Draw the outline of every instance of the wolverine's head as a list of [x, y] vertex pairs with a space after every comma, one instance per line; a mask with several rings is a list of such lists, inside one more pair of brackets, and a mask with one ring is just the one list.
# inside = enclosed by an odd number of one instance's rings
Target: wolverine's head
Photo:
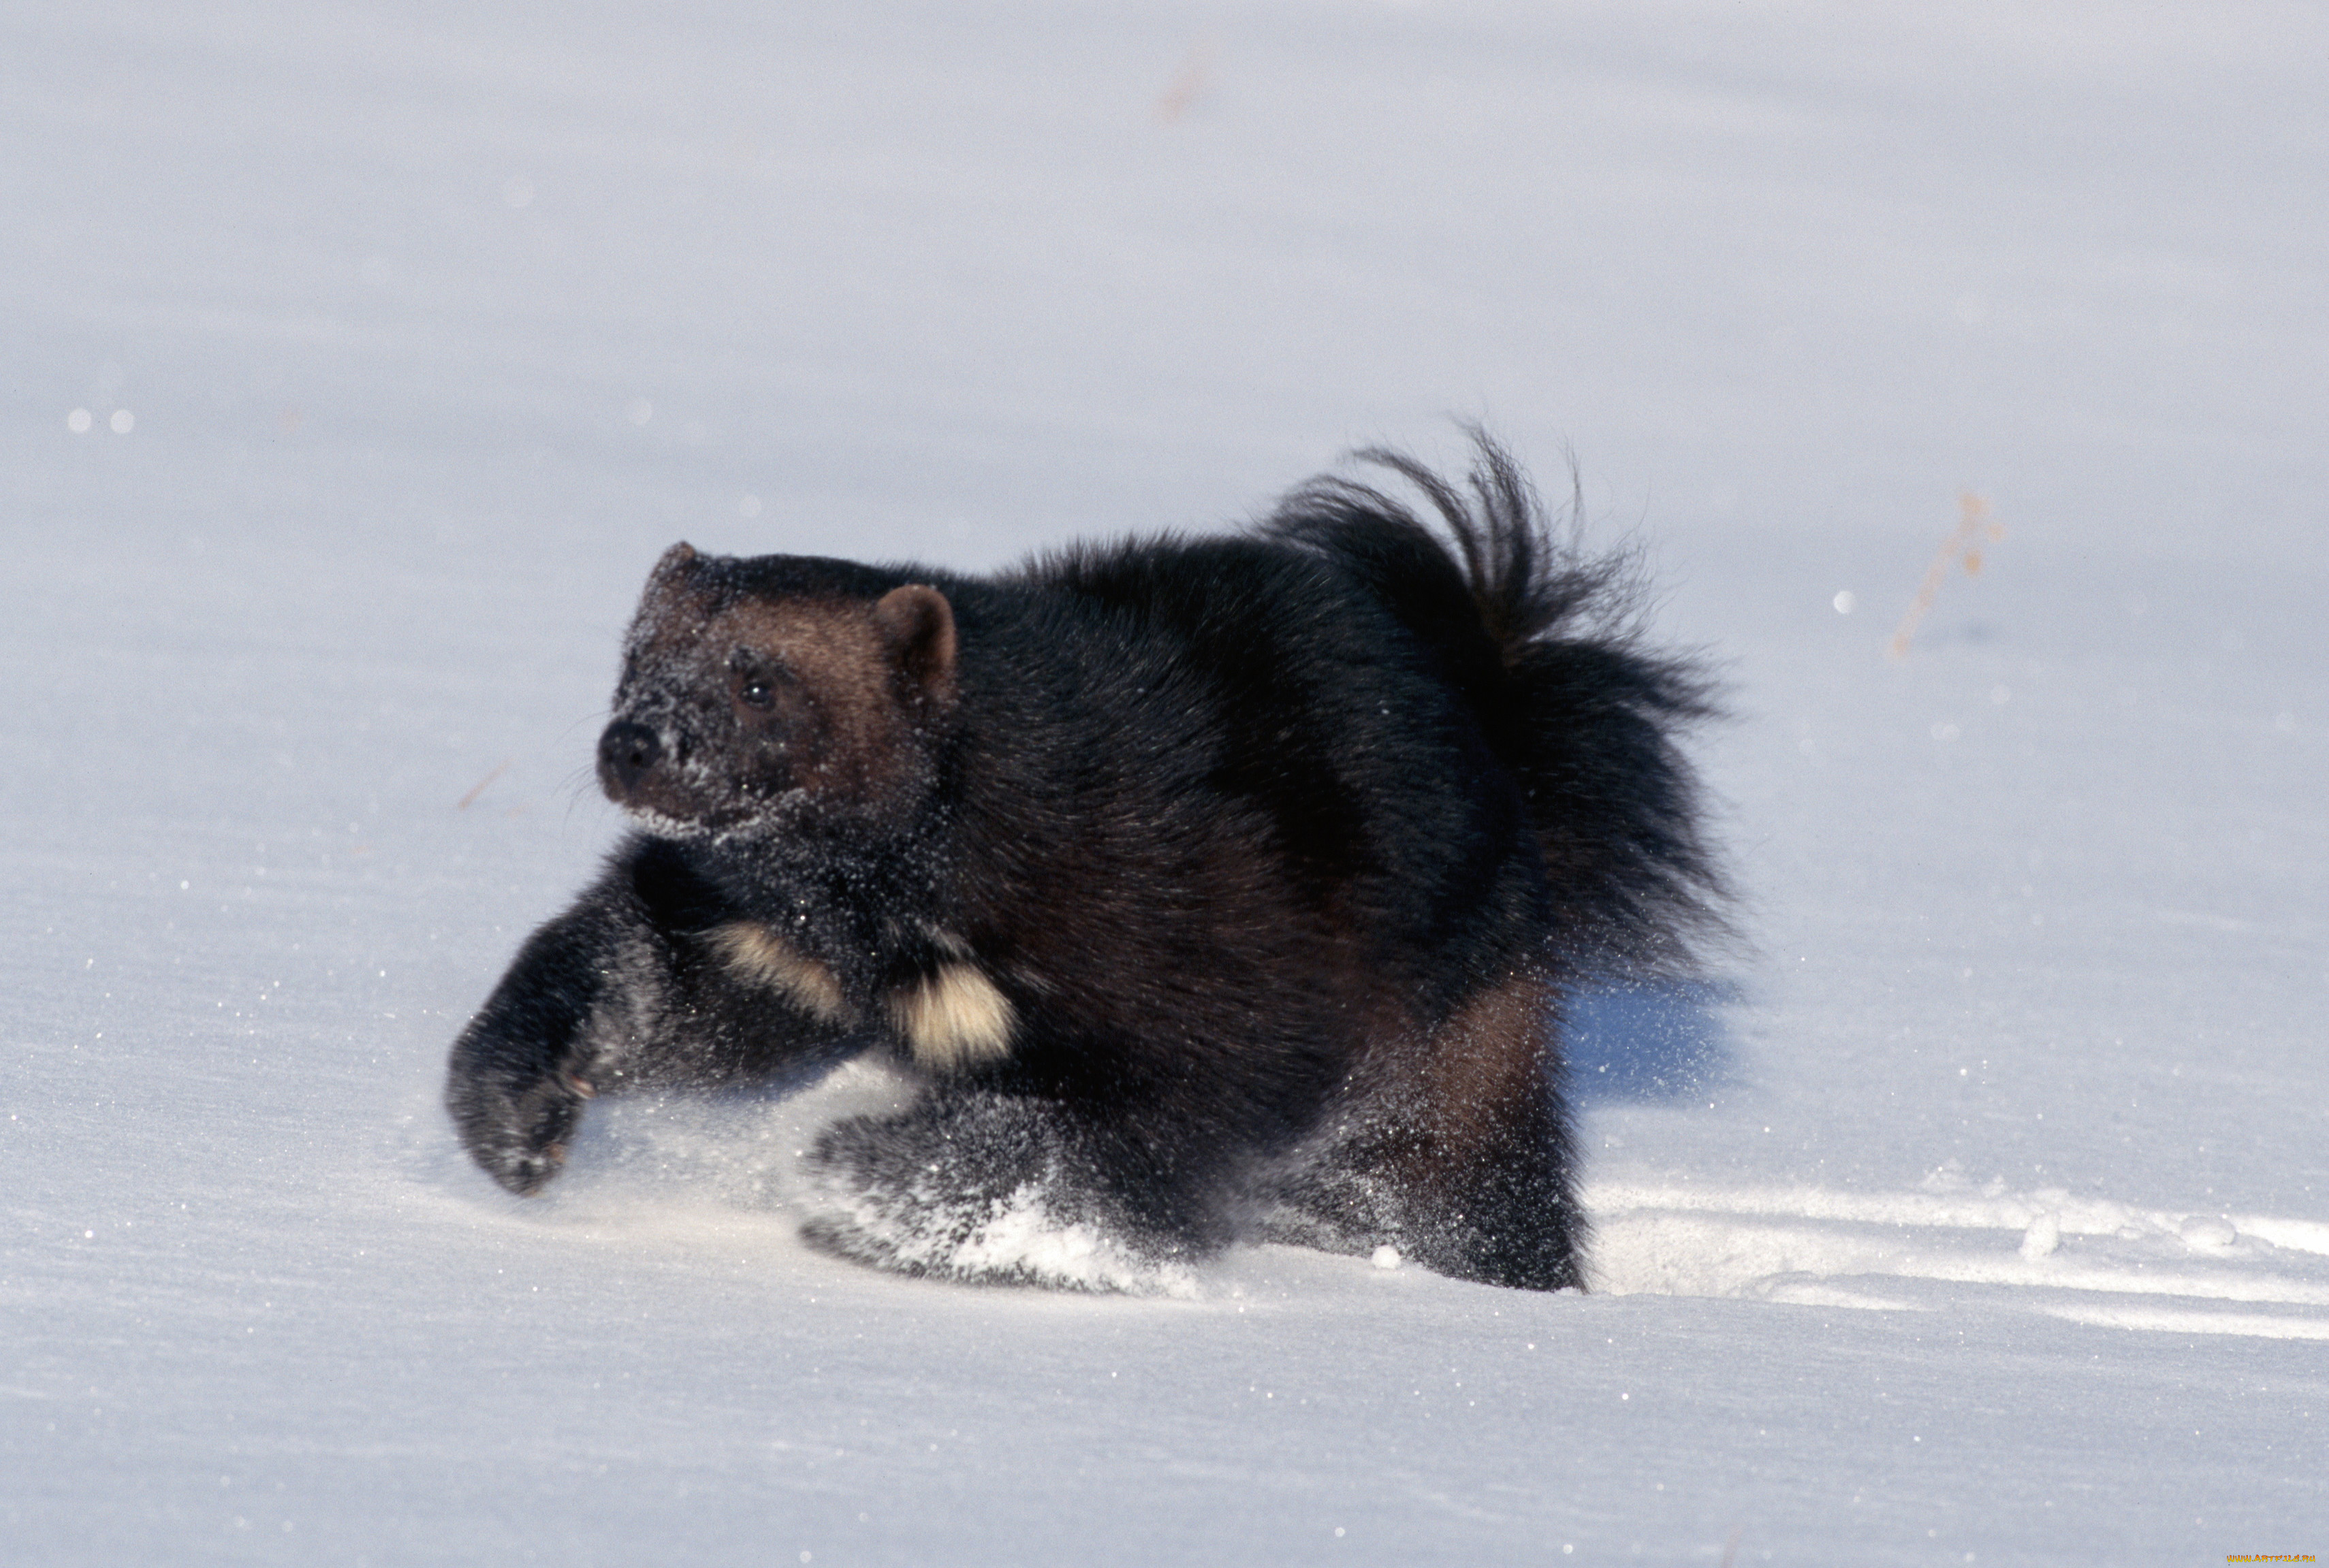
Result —
[[655, 568], [627, 639], [623, 672], [599, 751], [598, 775], [605, 792], [654, 831], [684, 837], [826, 815], [881, 818], [910, 807], [929, 787], [934, 746], [954, 703], [957, 637], [951, 605], [936, 587], [900, 581], [901, 574], [832, 559], [802, 557], [706, 558], [684, 543], [672, 547]]

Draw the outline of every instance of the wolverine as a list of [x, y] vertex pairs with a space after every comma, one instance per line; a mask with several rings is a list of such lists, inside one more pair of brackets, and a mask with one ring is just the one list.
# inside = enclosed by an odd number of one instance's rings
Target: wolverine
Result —
[[903, 1111], [831, 1124], [809, 1150], [808, 1239], [834, 1253], [911, 1274], [1074, 1285], [1028, 1237], [1048, 1226], [1164, 1264], [1187, 1263], [1240, 1238], [1400, 1254], [1456, 1278], [1542, 1291], [1583, 1286], [1587, 1235], [1557, 1052], [1563, 996], [1585, 979], [1683, 972], [1721, 923], [1725, 891], [1680, 736], [1714, 709], [1702, 665], [1645, 645], [1631, 563], [1590, 556], [1556, 530], [1513, 459], [1483, 435], [1464, 483], [1385, 450], [1357, 455], [1388, 480], [1313, 479], [1242, 532], [1070, 546], [989, 577], [806, 557], [717, 558], [675, 544], [655, 567], [630, 631], [596, 771], [635, 829], [576, 905], [535, 933], [452, 1050], [446, 1103], [468, 1152], [505, 1188], [533, 1194], [557, 1175], [588, 1099], [620, 1088], [803, 1084], [853, 1056], [878, 1054], [919, 1085]]

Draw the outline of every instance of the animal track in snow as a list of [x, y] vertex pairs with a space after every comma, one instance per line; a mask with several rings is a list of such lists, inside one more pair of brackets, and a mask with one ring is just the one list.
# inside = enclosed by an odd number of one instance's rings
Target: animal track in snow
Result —
[[[2161, 1210], [2055, 1189], [2010, 1192], [2000, 1180], [1978, 1188], [1951, 1172], [1937, 1172], [1919, 1191], [1854, 1192], [1805, 1186], [1731, 1186], [1622, 1178], [1589, 1184], [1583, 1197], [1594, 1225], [1592, 1289], [1599, 1293], [1724, 1297], [1834, 1309], [1938, 1310], [1975, 1305], [2129, 1329], [2329, 1340], [2329, 1222], [2206, 1210]], [[578, 1140], [578, 1158], [558, 1197], [533, 1212], [609, 1224], [643, 1198], [660, 1225], [675, 1225], [689, 1206], [779, 1220], [787, 1235], [808, 1193], [797, 1161], [822, 1127], [843, 1116], [894, 1111], [908, 1088], [876, 1065], [853, 1062], [805, 1092], [783, 1099], [646, 1096], [600, 1106]], [[1208, 1270], [1134, 1284], [1135, 1293], [1209, 1294]], [[1079, 1253], [1053, 1282], [1090, 1286]]]
[[2329, 1223], [2270, 1216], [2150, 1209], [2056, 1189], [2008, 1193], [1997, 1184], [1975, 1192], [1943, 1177], [1924, 1191], [1859, 1194], [1809, 1188], [1698, 1188], [1632, 1182], [1598, 1183], [1584, 1195], [1596, 1228], [1594, 1287], [1604, 1292], [1734, 1297], [1825, 1307], [1914, 1311], [1972, 1301], [2025, 1310], [2080, 1323], [2164, 1331], [2329, 1339]]

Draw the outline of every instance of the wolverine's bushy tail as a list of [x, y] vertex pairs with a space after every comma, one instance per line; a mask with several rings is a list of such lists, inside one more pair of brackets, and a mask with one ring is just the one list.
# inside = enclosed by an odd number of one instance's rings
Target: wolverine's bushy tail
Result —
[[1359, 577], [1429, 645], [1476, 708], [1490, 745], [1519, 782], [1557, 901], [1558, 939], [1573, 961], [1655, 972], [1687, 970], [1696, 941], [1721, 931], [1725, 885], [1703, 830], [1699, 784], [1675, 738], [1683, 728], [1716, 713], [1711, 679], [1697, 661], [1646, 649], [1636, 624], [1639, 591], [1635, 560], [1624, 554], [1596, 558], [1556, 539], [1532, 488], [1508, 455], [1481, 431], [1473, 430], [1477, 456], [1462, 489], [1402, 454], [1371, 448], [1355, 455], [1395, 474], [1423, 494], [1445, 531], [1444, 540], [1402, 502], [1370, 485], [1333, 475], [1312, 481], [1287, 496], [1264, 528], [1315, 551]]

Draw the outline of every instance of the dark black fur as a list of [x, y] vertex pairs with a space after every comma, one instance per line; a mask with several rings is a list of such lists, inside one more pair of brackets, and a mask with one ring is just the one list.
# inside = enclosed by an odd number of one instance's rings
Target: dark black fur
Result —
[[633, 1083], [726, 1084], [809, 1077], [859, 1050], [885, 1051], [929, 1085], [910, 1111], [830, 1128], [812, 1155], [821, 1195], [808, 1234], [836, 1252], [911, 1272], [1043, 1278], [1044, 1268], [976, 1242], [999, 1214], [1032, 1195], [1053, 1225], [1089, 1225], [1142, 1256], [1194, 1255], [1244, 1233], [1355, 1251], [1388, 1243], [1443, 1272], [1533, 1289], [1579, 1285], [1584, 1229], [1551, 1053], [1560, 991], [1587, 968], [1683, 966], [1721, 895], [1674, 731], [1709, 709], [1693, 665], [1642, 651], [1625, 628], [1625, 573], [1558, 548], [1510, 460], [1485, 439], [1466, 493], [1394, 454], [1365, 454], [1421, 490], [1446, 537], [1381, 491], [1337, 478], [1313, 482], [1247, 534], [1071, 548], [992, 580], [804, 558], [710, 559], [676, 546], [649, 581], [600, 756], [601, 781], [643, 823], [571, 911], [538, 932], [453, 1050], [447, 1103], [472, 1154], [507, 1188], [528, 1193], [552, 1178], [589, 1094]]

